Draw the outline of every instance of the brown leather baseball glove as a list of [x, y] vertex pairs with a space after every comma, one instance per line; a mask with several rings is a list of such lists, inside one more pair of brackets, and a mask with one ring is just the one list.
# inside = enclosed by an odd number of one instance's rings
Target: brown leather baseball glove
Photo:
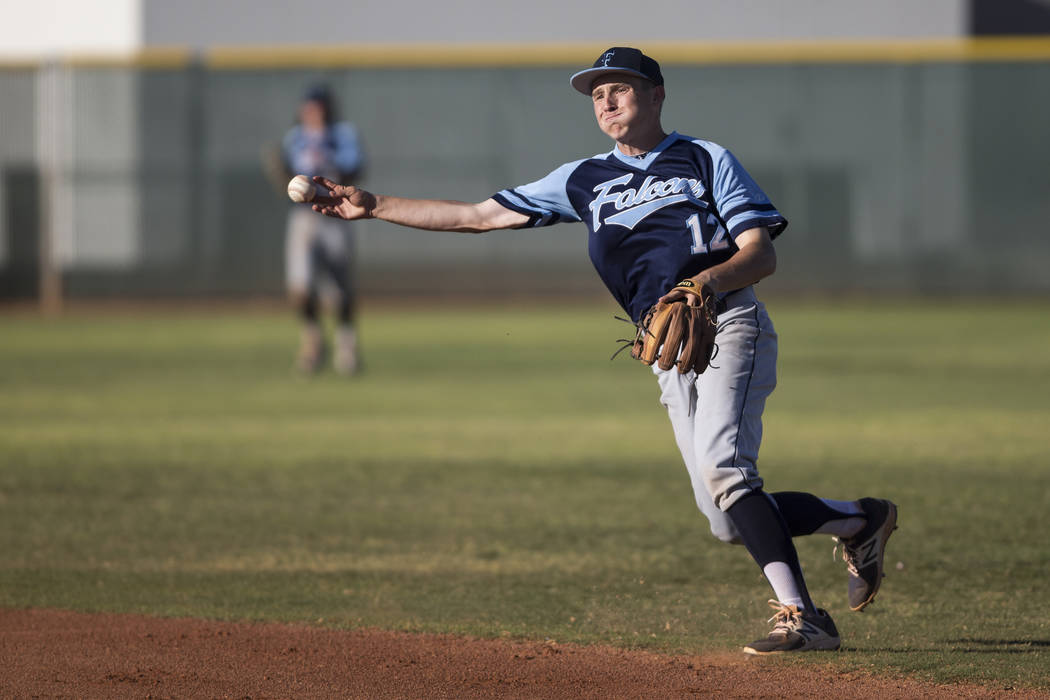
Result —
[[645, 313], [638, 324], [638, 331], [631, 350], [632, 357], [648, 365], [656, 363], [662, 370], [669, 370], [676, 365], [680, 373], [684, 374], [691, 370], [699, 374], [705, 371], [715, 351], [715, 336], [717, 328], [716, 295], [708, 285], [698, 286], [690, 280], [684, 280], [674, 287], [700, 298], [699, 306], [688, 305], [684, 300], [677, 300], [670, 303], [658, 302]]

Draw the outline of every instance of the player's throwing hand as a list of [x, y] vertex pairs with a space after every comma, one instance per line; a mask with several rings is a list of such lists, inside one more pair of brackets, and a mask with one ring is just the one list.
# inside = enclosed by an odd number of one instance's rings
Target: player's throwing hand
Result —
[[314, 198], [312, 207], [314, 211], [330, 217], [351, 220], [373, 218], [376, 201], [375, 196], [369, 192], [351, 185], [340, 185], [322, 176], [315, 176], [312, 181], [329, 191], [328, 196], [318, 193]]

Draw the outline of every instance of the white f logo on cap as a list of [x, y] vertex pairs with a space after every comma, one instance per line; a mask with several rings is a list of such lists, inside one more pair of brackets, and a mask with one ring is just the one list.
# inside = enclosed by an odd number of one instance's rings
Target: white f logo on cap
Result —
[[608, 67], [609, 62], [614, 55], [614, 52], [610, 51], [603, 54], [603, 62], [602, 67]]

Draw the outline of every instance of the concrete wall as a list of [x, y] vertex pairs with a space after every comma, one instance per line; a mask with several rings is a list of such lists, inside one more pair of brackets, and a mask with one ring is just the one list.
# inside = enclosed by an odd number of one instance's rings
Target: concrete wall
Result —
[[443, 2], [390, 3], [383, 0], [358, 0], [351, 3], [307, 4], [270, 0], [54, 0], [46, 4], [0, 0], [0, 59], [106, 53], [126, 54], [146, 47], [178, 46], [202, 49], [221, 46], [330, 45], [385, 43], [432, 43], [583, 42], [607, 45], [644, 42], [793, 39], [924, 38], [966, 35], [971, 0], [730, 0], [652, 0], [642, 4], [601, 0], [507, 2], [503, 0], [450, 0]]
[[143, 38], [145, 45], [182, 44], [194, 46], [280, 44], [332, 44], [389, 42], [593, 42], [612, 45], [622, 42], [845, 38], [918, 38], [958, 36], [967, 32], [968, 0], [741, 0], [653, 0], [643, 3], [601, 0], [532, 0], [525, 2], [478, 0], [402, 3], [373, 0], [310, 6], [302, 15], [289, 12], [290, 4], [252, 0], [180, 0], [143, 0]]

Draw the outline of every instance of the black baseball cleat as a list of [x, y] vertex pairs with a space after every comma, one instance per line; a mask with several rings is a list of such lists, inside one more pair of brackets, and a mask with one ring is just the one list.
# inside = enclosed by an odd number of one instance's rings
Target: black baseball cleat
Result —
[[856, 535], [847, 539], [833, 538], [843, 546], [843, 556], [848, 572], [848, 598], [851, 611], [861, 611], [872, 602], [880, 587], [884, 574], [884, 560], [885, 546], [890, 536], [897, 526], [897, 505], [887, 500], [862, 497], [859, 501], [867, 519], [865, 527]]
[[826, 611], [819, 609], [815, 612], [800, 609], [794, 605], [786, 605], [774, 600], [769, 600], [769, 605], [777, 611], [769, 621], [774, 623], [774, 628], [768, 637], [754, 641], [743, 648], [744, 653], [755, 655], [765, 655], [788, 652], [818, 650], [836, 650], [840, 647], [841, 641], [836, 627], [831, 617]]

